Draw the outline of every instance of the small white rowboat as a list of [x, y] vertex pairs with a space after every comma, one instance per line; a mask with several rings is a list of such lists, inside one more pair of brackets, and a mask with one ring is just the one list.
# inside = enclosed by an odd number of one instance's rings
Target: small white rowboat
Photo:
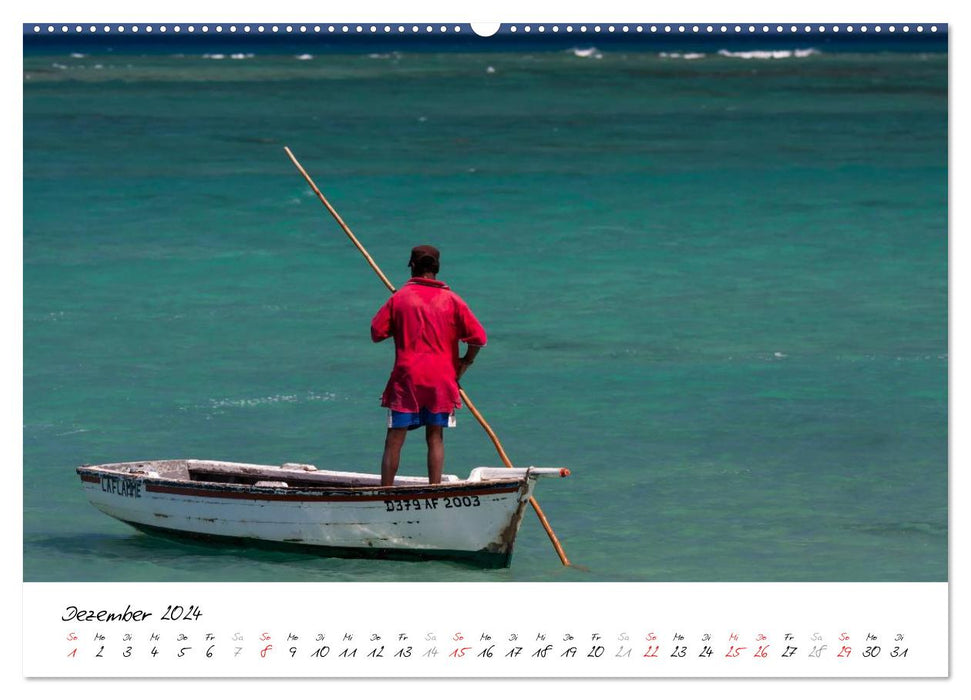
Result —
[[481, 467], [473, 469], [466, 480], [445, 474], [442, 484], [430, 485], [425, 477], [397, 477], [392, 487], [381, 487], [378, 475], [320, 470], [311, 465], [289, 464], [274, 466], [199, 460], [165, 460], [81, 466], [77, 470], [89, 500], [97, 509], [140, 530], [158, 534], [312, 548], [325, 555], [361, 557], [461, 559], [492, 567], [509, 567], [515, 539], [537, 478], [568, 476], [568, 469], [531, 467], [514, 469]]

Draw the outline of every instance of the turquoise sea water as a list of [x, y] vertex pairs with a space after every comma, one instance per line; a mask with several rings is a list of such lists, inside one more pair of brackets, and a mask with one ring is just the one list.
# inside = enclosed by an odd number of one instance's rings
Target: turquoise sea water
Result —
[[[24, 66], [24, 579], [28, 580], [942, 581], [947, 579], [947, 57], [945, 53], [824, 51], [770, 59], [716, 54], [690, 59], [653, 50], [294, 53], [108, 52], [26, 52]], [[83, 463], [188, 457], [378, 471], [386, 416], [377, 403], [393, 359], [391, 345], [371, 345], [367, 326], [386, 291], [285, 158], [288, 144], [393, 283], [405, 281], [409, 247], [430, 242], [442, 249], [442, 277], [472, 306], [491, 338], [463, 384], [516, 463], [571, 467], [570, 479], [540, 482], [536, 495], [572, 560], [589, 571], [562, 568], [536, 518], [527, 514], [509, 570], [485, 571], [458, 564], [366, 561], [176, 543], [137, 533], [87, 504], [74, 468]], [[464, 410], [446, 438], [446, 472], [465, 475], [472, 466], [501, 464], [485, 433]], [[402, 474], [424, 474], [424, 444], [413, 436], [405, 446]]]

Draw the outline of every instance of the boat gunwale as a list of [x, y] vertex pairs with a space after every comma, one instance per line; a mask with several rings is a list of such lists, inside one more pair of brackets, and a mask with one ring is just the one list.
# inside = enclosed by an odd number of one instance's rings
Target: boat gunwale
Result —
[[435, 498], [453, 495], [484, 495], [516, 492], [527, 483], [527, 477], [476, 481], [462, 480], [437, 484], [418, 483], [397, 485], [386, 487], [378, 485], [258, 486], [251, 484], [197, 480], [159, 476], [151, 476], [146, 473], [133, 473], [98, 465], [85, 465], [75, 468], [82, 482], [99, 483], [102, 475], [136, 479], [145, 484], [146, 491], [153, 493], [171, 493], [189, 496], [214, 496], [266, 498], [273, 500], [313, 500], [317, 499], [350, 500], [407, 500], [417, 498]]

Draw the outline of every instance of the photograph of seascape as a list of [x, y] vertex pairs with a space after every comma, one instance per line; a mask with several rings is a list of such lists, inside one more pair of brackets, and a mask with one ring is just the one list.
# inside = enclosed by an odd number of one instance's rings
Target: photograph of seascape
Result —
[[[478, 36], [448, 31], [385, 36], [230, 34], [24, 34], [23, 429], [24, 581], [947, 581], [948, 575], [948, 64], [946, 25], [921, 34], [791, 32], [768, 36], [662, 36], [631, 32]], [[405, 283], [410, 248], [429, 243], [441, 249], [441, 278], [467, 301], [489, 333], [489, 342], [462, 383], [516, 465], [568, 467], [569, 479], [541, 481], [535, 494], [575, 567], [562, 567], [534, 513], [526, 511], [510, 568], [490, 570], [453, 562], [344, 559], [293, 551], [170, 540], [141, 533], [90, 506], [74, 469], [83, 464], [193, 458], [379, 473], [387, 414], [378, 403], [394, 358], [390, 343], [372, 344], [368, 324], [388, 293], [291, 164], [283, 147], [289, 146], [395, 286]], [[446, 472], [464, 477], [474, 466], [503, 466], [487, 435], [465, 408], [445, 437]], [[404, 447], [401, 475], [425, 475], [424, 440], [413, 434]]]

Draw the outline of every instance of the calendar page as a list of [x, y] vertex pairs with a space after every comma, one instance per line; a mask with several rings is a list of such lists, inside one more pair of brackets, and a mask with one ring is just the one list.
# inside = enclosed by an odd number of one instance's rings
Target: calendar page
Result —
[[[37, 584], [28, 586], [24, 609], [38, 622], [26, 630], [26, 675], [41, 677], [213, 677], [544, 677], [831, 677], [947, 677], [947, 584], [578, 584], [542, 588], [533, 584], [465, 584], [457, 595], [454, 584], [403, 584], [394, 600], [376, 604], [386, 593], [384, 585], [308, 584], [236, 584], [228, 595], [217, 586], [192, 584], [82, 585]], [[450, 604], [419, 604], [424, 597]]]
[[577, 15], [482, 11], [351, 8], [265, 11], [104, 12], [24, 10], [22, 37], [22, 440], [23, 677], [29, 679], [945, 679], [950, 676], [949, 475], [949, 26], [946, 14], [912, 8], [890, 20], [777, 8], [652, 16], [648, 8]]

